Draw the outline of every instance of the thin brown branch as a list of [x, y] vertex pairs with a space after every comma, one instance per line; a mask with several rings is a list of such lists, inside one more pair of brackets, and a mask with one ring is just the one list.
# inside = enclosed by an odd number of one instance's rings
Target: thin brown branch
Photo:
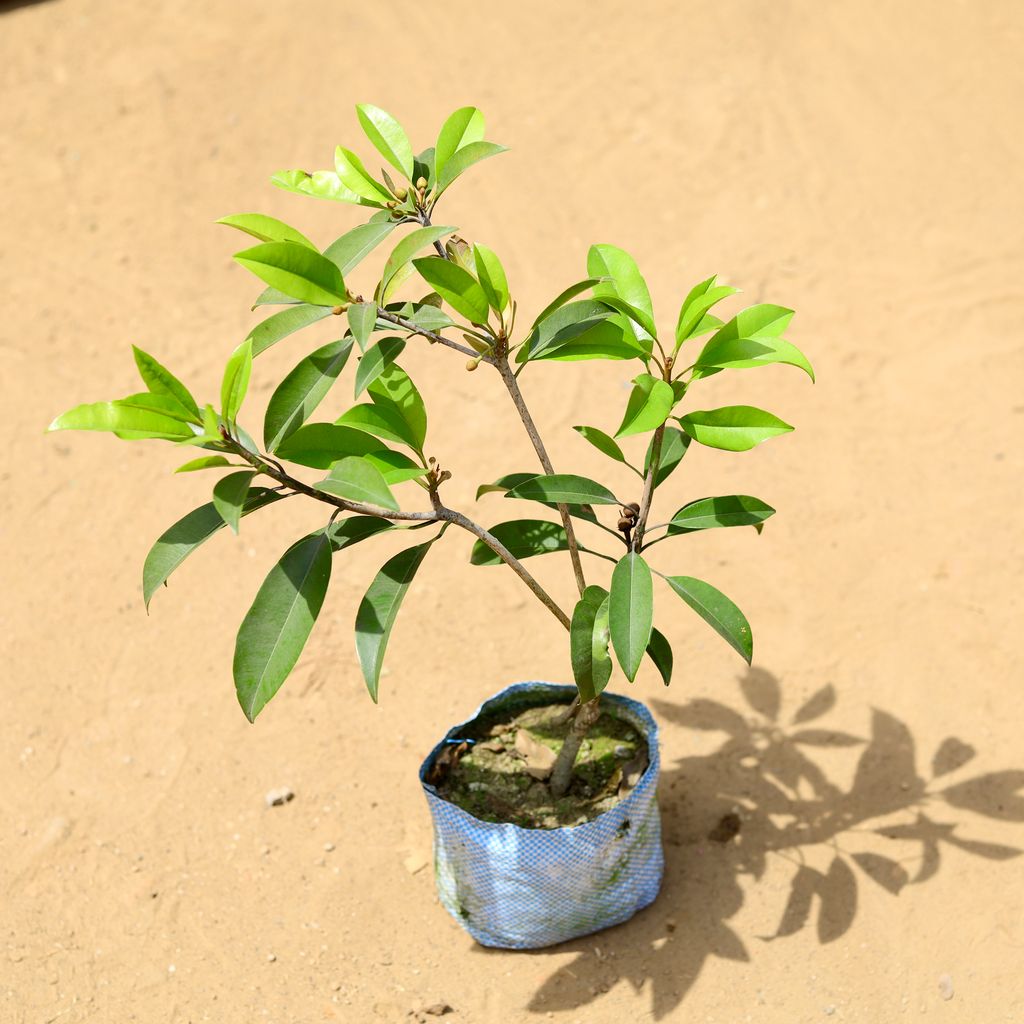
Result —
[[655, 432], [652, 446], [650, 463], [646, 477], [638, 515], [633, 537], [633, 550], [637, 552], [641, 550], [654, 491], [654, 483], [660, 464], [661, 452], [666, 425], [662, 424]]
[[[552, 475], [554, 470], [542, 440], [519, 388], [518, 382], [509, 364], [506, 354], [494, 358], [493, 363], [498, 370], [528, 434], [545, 474]], [[560, 503], [557, 507], [565, 531], [577, 586], [581, 596], [586, 587], [575, 531], [567, 506]]]
[[492, 362], [489, 356], [480, 357], [479, 353], [468, 347], [463, 345], [436, 332], [419, 327], [415, 323], [382, 308], [378, 306], [377, 317], [411, 332], [422, 336], [433, 342], [441, 344], [474, 359], [480, 358], [482, 362]]

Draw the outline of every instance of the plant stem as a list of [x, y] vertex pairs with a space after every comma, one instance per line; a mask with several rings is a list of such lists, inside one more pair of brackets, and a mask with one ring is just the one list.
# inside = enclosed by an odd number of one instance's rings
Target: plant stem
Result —
[[633, 551], [638, 552], [642, 549], [642, 544], [654, 492], [654, 483], [660, 463], [661, 452], [665, 428], [663, 423], [655, 432], [653, 439], [650, 463], [645, 480], [640, 510], [634, 531], [632, 546]]
[[555, 799], [561, 798], [568, 790], [571, 781], [573, 768], [581, 745], [587, 734], [600, 717], [599, 697], [581, 705], [574, 717], [568, 733], [554, 765], [549, 784], [552, 795]]
[[[443, 345], [475, 359], [480, 357], [480, 353], [451, 339], [445, 337], [438, 333], [418, 327], [415, 323], [382, 308], [378, 307], [377, 314], [378, 318], [401, 327], [415, 334], [419, 334], [431, 341]], [[483, 356], [480, 361], [487, 362], [491, 361], [489, 357]]]
[[571, 620], [521, 563], [496, 537], [461, 513], [446, 507], [438, 499], [432, 511], [414, 512], [396, 511], [373, 505], [352, 501], [318, 490], [287, 474], [280, 465], [273, 465], [260, 455], [250, 451], [229, 435], [224, 435], [224, 440], [233, 451], [256, 469], [296, 492], [331, 505], [338, 511], [346, 511], [394, 521], [435, 522], [449, 522], [473, 534], [493, 551], [512, 569], [568, 631]]
[[[494, 358], [493, 362], [499, 372], [533, 445], [544, 472], [549, 475], [553, 474], [554, 470], [542, 440], [519, 388], [517, 380], [508, 362], [507, 354], [502, 353]], [[586, 586], [575, 531], [567, 506], [560, 503], [557, 507], [566, 536], [578, 590], [582, 596]]]

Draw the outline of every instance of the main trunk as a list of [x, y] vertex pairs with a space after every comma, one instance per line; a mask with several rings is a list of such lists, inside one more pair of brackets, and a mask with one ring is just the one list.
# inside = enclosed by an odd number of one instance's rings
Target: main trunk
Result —
[[600, 717], [599, 698], [595, 699], [580, 706], [573, 719], [572, 724], [553, 768], [549, 784], [553, 797], [559, 798], [565, 795], [570, 785], [573, 769], [581, 744], [590, 730]]

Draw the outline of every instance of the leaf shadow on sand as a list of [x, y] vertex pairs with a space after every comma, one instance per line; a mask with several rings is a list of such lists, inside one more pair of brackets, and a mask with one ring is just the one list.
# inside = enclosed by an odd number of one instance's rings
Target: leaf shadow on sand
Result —
[[[974, 814], [999, 822], [1024, 822], [1024, 769], [973, 775], [962, 770], [977, 756], [973, 746], [953, 736], [940, 743], [925, 772], [918, 770], [914, 739], [907, 725], [884, 710], [872, 709], [869, 735], [862, 738], [828, 726], [827, 717], [837, 703], [834, 689], [827, 685], [786, 715], [781, 685], [771, 673], [755, 667], [740, 678], [741, 709], [703, 698], [680, 706], [654, 701], [660, 719], [685, 728], [722, 735], [723, 743], [707, 755], [688, 757], [663, 770], [659, 791], [666, 856], [665, 882], [656, 904], [622, 926], [529, 955], [537, 958], [574, 951], [577, 957], [545, 980], [528, 1005], [535, 1014], [586, 1007], [622, 983], [638, 991], [650, 985], [653, 1019], [663, 1019], [682, 1002], [710, 957], [750, 962], [758, 947], [813, 927], [821, 944], [839, 940], [855, 921], [860, 885], [879, 886], [895, 898], [915, 898], [907, 889], [925, 883], [940, 870], [945, 849], [1000, 862], [1020, 855], [1021, 849], [962, 833], [986, 828]], [[744, 888], [763, 879], [769, 866], [789, 872], [788, 895], [780, 901], [777, 924], [765, 934], [740, 934], [729, 922], [744, 905]], [[839, 775], [852, 779], [845, 787], [831, 780]], [[958, 820], [971, 811], [971, 825]]]

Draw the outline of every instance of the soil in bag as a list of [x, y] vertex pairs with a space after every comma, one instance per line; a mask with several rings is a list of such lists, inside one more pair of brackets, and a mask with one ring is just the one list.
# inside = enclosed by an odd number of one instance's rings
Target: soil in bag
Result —
[[523, 828], [548, 829], [584, 824], [611, 809], [632, 790], [648, 766], [648, 744], [634, 725], [616, 716], [614, 707], [606, 707], [580, 747], [569, 792], [558, 800], [552, 798], [546, 779], [572, 723], [565, 720], [566, 704], [523, 706], [521, 702], [490, 711], [463, 728], [457, 738], [439, 756], [431, 770], [438, 795], [483, 821], [515, 824]]

